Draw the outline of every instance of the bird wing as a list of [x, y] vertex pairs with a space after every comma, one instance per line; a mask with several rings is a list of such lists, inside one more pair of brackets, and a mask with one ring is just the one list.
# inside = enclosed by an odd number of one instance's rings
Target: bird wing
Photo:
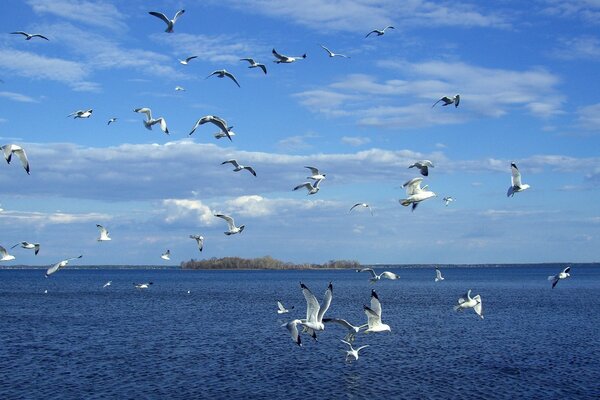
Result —
[[476, 305], [473, 308], [477, 315], [483, 318], [482, 305], [482, 301], [480, 295], [476, 295], [476, 296], [472, 298], [477, 301]]
[[193, 59], [197, 58], [199, 56], [192, 56], [188, 57], [184, 60], [187, 62], [188, 62]]
[[39, 243], [35, 243], [34, 246], [34, 254], [37, 255], [40, 249], [40, 247]]
[[396, 29], [392, 26], [388, 26], [384, 28], [383, 31], [384, 32], [388, 29]]
[[284, 307], [280, 301], [277, 301], [277, 305], [279, 310], [282, 311], [286, 311], [285, 307]]
[[379, 317], [380, 322], [381, 320], [382, 310], [380, 301], [379, 300], [378, 296], [375, 291], [376, 290], [372, 290], [371, 296], [371, 300], [370, 309], [374, 311]]
[[252, 167], [248, 166], [244, 166], [244, 169], [248, 170], [251, 174], [252, 172], [252, 175], [256, 176], [256, 172], [255, 171]]
[[421, 190], [420, 183], [422, 182], [423, 178], [417, 177], [418, 178], [414, 178], [407, 182], [402, 185], [402, 187], [406, 189], [407, 195], [411, 196], [422, 191]]
[[215, 71], [208, 75], [205, 79], [207, 79], [212, 76], [217, 74], [217, 75], [221, 73], [223, 71], [221, 70], [215, 70]]
[[436, 269], [436, 275], [437, 279], [441, 279], [442, 278], [441, 271], [438, 269]]
[[323, 316], [330, 306], [332, 300], [333, 290], [332, 283], [330, 282], [324, 296], [323, 304], [321, 306], [318, 313], [317, 320], [322, 323]]
[[165, 134], [169, 135], [169, 132], [166, 121], [162, 116], [161, 118], [150, 120], [146, 122], [151, 126], [156, 125], [154, 124], [159, 124], [159, 125], [161, 129]]
[[180, 16], [185, 13], [185, 10], [183, 9], [181, 10], [179, 10], [175, 15], [173, 19], [174, 24]]
[[363, 268], [358, 270], [356, 271], [359, 272], [369, 272], [371, 274], [372, 278], [376, 278], [378, 276], [372, 268]]
[[331, 56], [332, 56], [335, 54], [332, 52], [326, 47], [322, 45], [321, 46], [322, 48], [327, 51], [327, 53]]
[[227, 163], [231, 163], [235, 168], [239, 167], [239, 166], [238, 162], [234, 159], [230, 159], [232, 160], [228, 160], [221, 163], [221, 165], [223, 165]]
[[274, 49], [272, 49], [272, 54], [278, 59], [282, 61], [286, 60], [289, 57], [284, 56], [280, 54]]
[[459, 107], [458, 106], [460, 102], [460, 95], [457, 94], [455, 97], [454, 104], [455, 102], [455, 107]]
[[8, 254], [6, 249], [2, 246], [0, 246], [0, 255], [3, 257], [7, 255]]
[[374, 30], [370, 32], [365, 36], [365, 38], [368, 37], [373, 33], [378, 33], [378, 31], [376, 30]]
[[520, 187], [521, 185], [521, 175], [515, 163], [511, 163], [511, 174], [512, 172], [511, 181], [513, 187]]
[[358, 206], [360, 206], [363, 204], [361, 203], [357, 203], [355, 204], [350, 208], [349, 212], [350, 212], [355, 208]]
[[227, 215], [221, 214], [215, 214], [215, 216], [223, 219], [228, 223], [229, 229], [233, 229], [235, 227], [234, 220], [233, 218]]
[[134, 112], [147, 114], [146, 115], [148, 121], [152, 120], [152, 116], [151, 109], [149, 108], [144, 107], [140, 108], [134, 109]]
[[294, 191], [304, 187], [308, 190], [312, 190], [313, 188], [312, 184], [310, 182], [306, 182], [297, 186], [293, 189]]
[[369, 307], [365, 305], [363, 306], [366, 316], [367, 314], [368, 320], [368, 327], [371, 328], [377, 325], [381, 324], [381, 319], [379, 315], [373, 310]]
[[570, 273], [571, 267], [569, 267], [571, 266], [567, 267], [561, 272], [566, 273]]
[[39, 34], [34, 34], [30, 36], [33, 37], [39, 37], [46, 40], [50, 40], [48, 38], [43, 35]]
[[11, 34], [20, 34], [28, 37], [29, 35], [29, 34], [23, 31], [14, 31], [16, 32], [11, 32]]
[[336, 323], [340, 325], [341, 325], [347, 329], [352, 332], [354, 332], [357, 327], [354, 326], [348, 322], [344, 319], [338, 318], [325, 318], [321, 321], [324, 323]]
[[30, 174], [30, 169], [28, 159], [24, 149], [20, 148], [21, 149], [14, 150], [14, 152], [18, 157], [19, 158], [22, 165], [28, 174]]
[[265, 75], [266, 73], [267, 75], [267, 70], [265, 65], [263, 64], [256, 64], [256, 66], [262, 69]]
[[299, 346], [301, 346], [301, 338], [298, 330], [297, 325], [300, 321], [299, 320], [295, 320], [285, 324], [285, 325], [288, 330], [290, 333], [293, 341]]
[[228, 72], [225, 72], [224, 75], [228, 77], [234, 81], [237, 85], [239, 87], [241, 87], [239, 83], [235, 77], [234, 76], [234, 75]]
[[306, 318], [307, 322], [316, 322], [320, 307], [318, 302], [316, 298], [308, 288], [301, 282], [301, 286], [303, 294], [307, 303], [307, 311]]
[[56, 272], [60, 268], [62, 261], [55, 264], [48, 268], [46, 272], [46, 276], [48, 276]]
[[381, 277], [384, 277], [391, 280], [395, 280], [400, 278], [400, 276], [394, 273], [387, 271], [386, 271], [381, 274]]
[[243, 58], [239, 60], [242, 61], [246, 61], [250, 63], [248, 64], [254, 65], [256, 64], [255, 60], [251, 58]]
[[549, 279], [552, 278], [552, 289], [556, 286], [560, 279], [558, 277], [554, 276], [553, 277], [549, 277]]
[[154, 16], [157, 17], [162, 20], [168, 25], [170, 24], [170, 21], [163, 13], [151, 11], [149, 14]]
[[99, 230], [101, 237], [104, 236], [108, 236], [108, 232], [106, 228], [99, 224], [97, 224], [97, 227]]
[[318, 169], [314, 167], [309, 166], [305, 166], [305, 168], [307, 168], [311, 171], [312, 175], [320, 175], [320, 173]]
[[471, 289], [469, 291], [461, 296], [458, 300], [458, 304], [461, 304], [469, 300], [470, 296]]

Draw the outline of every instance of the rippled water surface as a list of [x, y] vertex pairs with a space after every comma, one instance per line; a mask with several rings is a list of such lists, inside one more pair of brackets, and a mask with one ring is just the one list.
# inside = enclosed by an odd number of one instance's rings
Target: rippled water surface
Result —
[[[600, 270], [598, 266], [573, 267], [572, 276], [552, 290], [546, 276], [559, 272], [561, 267], [538, 266], [530, 267], [474, 268], [444, 268], [445, 282], [435, 283], [432, 269], [403, 268], [394, 270], [402, 279], [369, 284], [367, 274], [350, 271], [269, 271], [93, 270], [65, 269], [45, 280], [42, 270], [0, 270], [0, 399], [187, 398], [269, 398], [303, 399], [462, 398], [600, 398]], [[376, 289], [383, 306], [383, 321], [391, 326], [392, 332], [358, 336], [355, 345], [369, 344], [355, 363], [344, 363], [343, 328], [328, 325], [317, 343], [305, 335], [303, 348], [295, 346], [282, 324], [291, 318], [304, 318], [305, 304], [298, 282], [303, 281], [321, 301], [328, 282], [333, 281], [334, 297], [327, 316], [345, 318], [356, 325], [367, 320], [361, 305], [369, 303], [371, 287]], [[467, 288], [482, 296], [485, 319], [481, 321], [473, 312], [455, 313], [451, 307]], [[283, 318], [275, 312], [278, 298], [293, 311]], [[132, 282], [154, 281], [149, 290], [135, 290]], [[102, 285], [110, 279], [114, 284], [103, 290]]]

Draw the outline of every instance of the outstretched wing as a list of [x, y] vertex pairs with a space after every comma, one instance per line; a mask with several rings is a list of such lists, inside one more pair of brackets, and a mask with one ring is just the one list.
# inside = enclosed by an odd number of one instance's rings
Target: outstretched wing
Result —
[[473, 308], [477, 315], [483, 319], [482, 305], [482, 301], [480, 295], [476, 295], [473, 299], [477, 301], [476, 305]]
[[391, 280], [395, 280], [400, 278], [400, 276], [394, 273], [387, 271], [386, 271], [381, 274], [381, 277], [384, 277]]
[[175, 15], [173, 19], [173, 22], [176, 22], [179, 17], [186, 12], [185, 11], [184, 9], [181, 10], [179, 10]]
[[318, 315], [320, 307], [318, 302], [316, 298], [312, 293], [308, 287], [301, 282], [301, 286], [303, 294], [307, 303], [307, 311], [306, 318], [307, 322], [316, 322]]
[[372, 290], [371, 297], [371, 307], [370, 305], [371, 310], [375, 312], [379, 317], [380, 322], [381, 321], [381, 317], [382, 311], [381, 304], [379, 300], [378, 296], [375, 291], [376, 290]]
[[221, 163], [221, 165], [223, 165], [227, 163], [231, 163], [235, 168], [239, 167], [239, 166], [238, 162], [234, 159], [230, 159], [232, 160], [228, 160]]
[[297, 186], [293, 189], [294, 191], [304, 187], [308, 190], [311, 190], [313, 187], [311, 183], [310, 182], [306, 182]]
[[368, 272], [370, 273], [372, 278], [377, 278], [377, 274], [375, 272], [372, 268], [363, 268], [356, 271], [359, 272]]
[[571, 267], [569, 267], [571, 266], [567, 267], [561, 272], [566, 273], [570, 273]]
[[232, 74], [228, 72], [227, 71], [224, 75], [228, 77], [234, 81], [237, 85], [239, 87], [241, 87], [239, 83], [233, 74]]
[[18, 157], [19, 158], [22, 165], [28, 174], [30, 174], [30, 169], [28, 160], [24, 149], [21, 148], [14, 151], [14, 152]]
[[512, 175], [511, 178], [511, 182], [513, 187], [520, 187], [522, 183], [521, 182], [521, 175], [515, 163], [511, 163], [511, 171]]
[[423, 180], [423, 178], [419, 177], [415, 178], [414, 178], [409, 181], [404, 183], [402, 186], [406, 191], [407, 195], [410, 196], [418, 193], [422, 191], [420, 184]]
[[282, 61], [286, 60], [288, 58], [280, 54], [274, 49], [272, 49], [272, 54], [278, 59]]
[[170, 21], [163, 13], [151, 11], [149, 14], [159, 18], [160, 19], [164, 21], [167, 25], [170, 24]]
[[332, 283], [330, 282], [324, 296], [323, 304], [321, 306], [318, 313], [317, 320], [322, 323], [323, 316], [330, 306], [332, 300], [333, 290]]
[[215, 214], [215, 217], [218, 217], [223, 219], [228, 223], [230, 230], [234, 228], [235, 227], [234, 220], [233, 218], [227, 215], [221, 214]]

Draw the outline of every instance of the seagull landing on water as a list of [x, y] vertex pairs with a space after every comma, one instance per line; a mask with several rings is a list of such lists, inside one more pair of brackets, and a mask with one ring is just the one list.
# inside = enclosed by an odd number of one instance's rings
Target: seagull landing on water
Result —
[[350, 208], [349, 213], [354, 209], [357, 207], [362, 206], [360, 207], [368, 208], [370, 212], [371, 215], [373, 215], [373, 213], [371, 207], [366, 203], [356, 203]]
[[161, 259], [166, 260], [170, 260], [170, 250], [168, 250], [160, 256]]
[[82, 254], [81, 256], [66, 259], [59, 262], [55, 264], [49, 268], [48, 269], [45, 274], [45, 277], [48, 278], [48, 277], [67, 265], [68, 265], [69, 261], [77, 259], [82, 258]]
[[470, 288], [467, 293], [462, 296], [458, 299], [458, 304], [454, 308], [455, 311], [462, 311], [469, 308], [473, 308], [473, 309], [478, 316], [483, 319], [484, 317], [482, 311], [482, 301], [480, 295], [477, 295], [473, 297], [470, 297], [471, 291]]
[[400, 204], [404, 206], [412, 205], [412, 211], [414, 211], [420, 202], [436, 196], [436, 193], [426, 190], [425, 191], [426, 186], [422, 188], [420, 184], [424, 178], [417, 177], [405, 183], [401, 186], [406, 189], [407, 194], [408, 198], [399, 200]]
[[447, 106], [453, 104], [455, 105], [455, 109], [459, 105], [460, 101], [460, 94], [457, 94], [453, 97], [445, 96], [440, 99], [433, 104], [432, 109], [436, 105], [441, 102], [443, 102], [442, 106]]
[[336, 323], [346, 328], [348, 331], [347, 335], [344, 338], [345, 341], [352, 343], [354, 342], [356, 334], [360, 333], [360, 330], [368, 327], [368, 324], [364, 324], [359, 326], [355, 326], [351, 324], [347, 321], [343, 319], [339, 318], [324, 318], [323, 321], [325, 323]]
[[306, 57], [306, 53], [301, 56], [292, 57], [290, 56], [286, 56], [279, 53], [274, 49], [273, 48], [272, 53], [276, 58], [278, 60], [274, 60], [274, 62], [278, 64], [281, 63], [292, 63], [298, 60], [305, 59]]
[[163, 132], [169, 136], [169, 131], [167, 125], [166, 120], [162, 117], [155, 119], [152, 117], [152, 113], [151, 109], [146, 107], [141, 107], [143, 108], [139, 108], [132, 110], [138, 113], [142, 113], [146, 115], [146, 119], [147, 120], [143, 121], [144, 125], [148, 130], [152, 130], [153, 125], [158, 124]]
[[355, 362], [356, 361], [358, 360], [359, 356], [359, 351], [367, 347], [369, 347], [369, 345], [364, 345], [355, 349], [351, 346], [353, 345], [347, 341], [343, 340], [341, 340], [341, 342], [347, 345], [348, 345], [350, 350], [342, 350], [342, 352], [346, 353], [346, 357], [345, 361], [347, 362], [351, 362], [350, 358], [353, 358]]
[[368, 328], [363, 332], [368, 333], [386, 332], [391, 332], [390, 326], [381, 322], [382, 311], [381, 304], [375, 290], [372, 290], [371, 294], [371, 298], [370, 307], [365, 305], [363, 307], [368, 319]]
[[242, 225], [238, 227], [235, 226], [235, 223], [233, 218], [227, 215], [221, 214], [216, 214], [213, 216], [218, 217], [224, 219], [228, 224], [228, 231], [224, 232], [227, 236], [239, 233], [241, 234], [245, 227], [245, 225]]
[[442, 275], [440, 270], [437, 268], [435, 268], [436, 275], [435, 280], [435, 282], [437, 282], [441, 281], [445, 279]]
[[191, 60], [196, 58], [199, 56], [190, 56], [183, 60], [178, 60], [180, 64], [184, 65], [188, 65]]
[[514, 161], [511, 165], [511, 174], [512, 172], [511, 181], [511, 185], [507, 192], [507, 197], [512, 197], [516, 193], [521, 192], [531, 187], [527, 184], [522, 184], [521, 179], [521, 175]]
[[135, 288], [140, 289], [148, 289], [150, 285], [153, 285], [153, 282], [149, 282], [145, 283], [134, 283]]
[[109, 237], [109, 233], [105, 227], [99, 224], [96, 225], [99, 230], [100, 235], [97, 241], [108, 241], [113, 240]]
[[231, 136], [229, 133], [229, 127], [226, 121], [219, 117], [211, 115], [207, 115], [199, 119], [194, 126], [189, 134], [192, 135], [199, 126], [207, 123], [211, 123], [218, 127], [229, 139], [231, 142]]
[[38, 243], [31, 243], [24, 241], [19, 243], [18, 243], [11, 247], [11, 249], [16, 247], [19, 246], [20, 246], [25, 249], [34, 249], [34, 254], [37, 255], [39, 251], [40, 247], [40, 244]]
[[314, 182], [314, 184], [310, 182], [306, 182], [297, 186], [293, 189], [294, 191], [303, 188], [307, 189], [308, 192], [307, 195], [312, 195], [316, 194], [319, 190], [319, 185], [322, 180], [323, 179], [319, 179]]
[[178, 19], [183, 13], [184, 15], [185, 10], [178, 10], [173, 19], [168, 19], [165, 14], [158, 12], [151, 11], [149, 14], [154, 16], [164, 21], [167, 25], [165, 32], [170, 33], [174, 32], [173, 31], [174, 25]]
[[6, 249], [2, 246], [0, 246], [0, 261], [8, 261], [15, 260], [15, 258], [14, 256], [9, 254]]
[[443, 200], [445, 204], [445, 206], [447, 206], [452, 202], [455, 200], [451, 197], [449, 196], [446, 197], [444, 197]]
[[433, 163], [429, 160], [421, 160], [414, 163], [407, 168], [411, 168], [415, 167], [419, 169], [421, 174], [424, 176], [428, 176], [429, 171], [429, 167], [433, 168], [434, 167]]
[[554, 288], [561, 279], [565, 279], [570, 277], [570, 273], [571, 267], [567, 267], [557, 275], [548, 276], [548, 280], [552, 282], [552, 288]]
[[246, 61], [250, 64], [248, 68], [260, 68], [263, 70], [264, 74], [267, 74], [266, 66], [264, 64], [256, 62], [254, 59], [250, 58], [243, 58], [239, 60], [242, 61]]
[[238, 172], [244, 170], [244, 169], [249, 171], [252, 175], [256, 176], [256, 172], [255, 171], [252, 167], [248, 166], [244, 166], [238, 163], [235, 159], [225, 161], [220, 164], [223, 165], [227, 163], [233, 164], [231, 165], [235, 166], [233, 171]]
[[387, 271], [383, 272], [379, 275], [375, 273], [375, 271], [371, 268], [363, 268], [361, 269], [357, 269], [356, 272], [369, 272], [371, 275], [370, 282], [374, 284], [375, 283], [381, 279], [384, 278], [392, 280], [396, 280], [400, 278], [400, 276], [394, 273]]
[[289, 310], [294, 309], [294, 306], [293, 306], [288, 309], [286, 309], [280, 301], [277, 301], [277, 304], [278, 308], [277, 313], [280, 314], [289, 313]]
[[349, 58], [351, 58], [343, 54], [335, 53], [331, 51], [326, 47], [322, 45], [320, 46], [327, 52], [329, 57], [331, 58], [336, 57]]
[[30, 169], [28, 159], [24, 149], [18, 145], [12, 144], [8, 144], [1, 147], [0, 148], [3, 152], [6, 160], [9, 165], [14, 153], [19, 159], [22, 165], [28, 174], [30, 174]]
[[112, 281], [110, 281], [106, 282], [103, 286], [103, 288], [109, 287], [112, 283]]
[[197, 243], [199, 251], [202, 252], [203, 249], [204, 237], [199, 235], [189, 235], [189, 238], [195, 239]]
[[321, 173], [317, 168], [309, 166], [305, 166], [305, 168], [309, 169], [311, 172], [311, 176], [307, 177], [307, 179], [317, 180], [321, 180], [325, 179], [326, 175], [326, 174]]
[[241, 87], [239, 83], [233, 74], [224, 69], [220, 70], [217, 70], [213, 72], [208, 76], [204, 79], [207, 79], [212, 76], [214, 75], [218, 77], [218, 78], [222, 78], [226, 77], [231, 79], [238, 87]]
[[370, 36], [370, 35], [374, 33], [378, 36], [380, 36], [384, 35], [386, 30], [389, 29], [396, 29], [392, 26], [388, 26], [381, 30], [375, 29], [367, 34], [365, 37], [366, 38]]
[[46, 37], [40, 34], [30, 34], [26, 32], [22, 31], [14, 31], [16, 32], [11, 32], [11, 34], [19, 34], [25, 36], [25, 40], [30, 40], [35, 37], [38, 37], [46, 40], [48, 41], [50, 40]]
[[92, 113], [93, 113], [93, 109], [90, 109], [86, 110], [78, 110], [66, 116], [69, 117], [73, 116], [75, 120], [76, 119], [79, 118], [84, 119], [82, 118], [87, 118], [91, 117]]

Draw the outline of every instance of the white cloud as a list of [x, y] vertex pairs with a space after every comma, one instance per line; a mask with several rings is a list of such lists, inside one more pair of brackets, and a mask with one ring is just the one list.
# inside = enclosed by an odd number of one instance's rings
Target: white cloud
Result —
[[34, 212], [12, 211], [4, 211], [0, 214], [0, 218], [7, 220], [7, 223], [30, 224], [37, 226], [41, 226], [51, 224], [68, 224], [94, 222], [109, 220], [112, 218], [109, 215], [100, 213], [78, 213], [80, 214], [59, 212], [51, 213]]
[[341, 142], [352, 146], [361, 146], [366, 144], [370, 142], [372, 140], [371, 139], [367, 137], [349, 136], [345, 136], [341, 138]]
[[557, 47], [550, 53], [555, 57], [568, 60], [583, 60], [587, 59], [592, 60], [600, 60], [600, 38], [593, 36], [578, 36], [580, 37], [564, 38], [560, 39]]
[[64, 19], [68, 19], [90, 25], [103, 27], [111, 29], [119, 29], [124, 30], [127, 26], [124, 20], [124, 15], [112, 4], [101, 1], [63, 0], [27, 0], [28, 3], [37, 14], [52, 14]]
[[542, 13], [549, 15], [566, 18], [576, 18], [581, 19], [589, 23], [596, 24], [600, 21], [600, 3], [596, 0], [571, 0], [567, 1], [561, 0], [542, 0]]
[[583, 107], [577, 110], [577, 125], [581, 128], [589, 131], [593, 131], [600, 132], [600, 103], [595, 104]]
[[180, 199], [165, 199], [162, 203], [166, 208], [165, 222], [172, 223], [184, 219], [194, 218], [199, 224], [206, 226], [214, 224], [215, 222], [214, 212], [209, 207], [198, 200]]
[[3, 97], [13, 101], [20, 102], [30, 103], [34, 102], [38, 102], [37, 100], [33, 98], [19, 93], [4, 91], [0, 91], [0, 97]]

